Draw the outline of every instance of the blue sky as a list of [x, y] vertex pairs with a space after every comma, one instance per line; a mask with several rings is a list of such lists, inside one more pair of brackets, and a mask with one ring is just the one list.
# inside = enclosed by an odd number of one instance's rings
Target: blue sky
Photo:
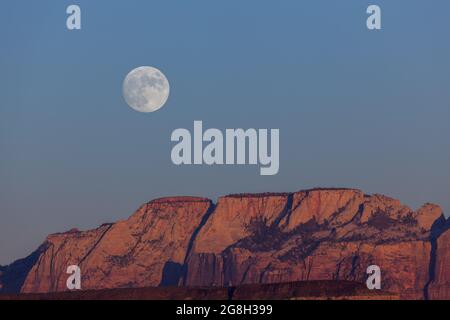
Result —
[[[84, 229], [128, 217], [139, 205], [156, 197], [171, 195], [199, 195], [214, 198], [227, 193], [273, 191], [293, 191], [316, 186], [355, 187], [370, 193], [382, 193], [398, 198], [415, 209], [425, 202], [436, 202], [450, 213], [450, 29], [448, 22], [450, 3], [446, 0], [424, 1], [328, 1], [322, 0], [300, 1], [75, 1], [16, 1], [4, 0], [0, 12], [0, 265], [25, 256], [39, 245], [47, 234], [76, 227]], [[260, 176], [257, 166], [176, 167], [172, 164], [170, 134], [176, 128], [192, 128], [193, 120], [202, 120], [205, 128], [280, 128], [280, 173], [275, 176]], [[150, 114], [136, 113], [125, 104], [121, 90], [122, 82], [129, 70], [142, 65], [154, 66], [163, 71], [171, 83], [171, 94], [165, 108]], [[379, 4], [382, 10], [382, 31], [371, 32], [366, 29], [366, 9], [369, 4]], [[79, 4], [82, 10], [82, 31], [67, 31], [65, 9], [70, 4]]]

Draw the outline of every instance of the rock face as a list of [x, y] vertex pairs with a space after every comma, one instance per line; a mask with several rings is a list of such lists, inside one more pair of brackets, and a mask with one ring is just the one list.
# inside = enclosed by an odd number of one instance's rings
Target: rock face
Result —
[[29, 272], [39, 258], [47, 249], [46, 242], [35, 251], [27, 257], [16, 261], [10, 265], [4, 267], [0, 265], [0, 293], [11, 293], [20, 292], [25, 280], [28, 276]]
[[[0, 279], [4, 279], [3, 278], [5, 271], [5, 267], [1, 266], [0, 267]], [[0, 291], [1, 293], [4, 289], [4, 286], [3, 281], [0, 281]]]
[[[415, 212], [398, 201], [381, 195], [366, 196], [359, 190], [338, 189], [319, 190], [277, 195], [242, 195], [230, 196], [219, 199], [216, 210], [199, 233], [187, 262], [187, 273], [183, 283], [188, 286], [235, 285], [246, 283], [264, 283], [287, 282], [299, 280], [353, 280], [365, 282], [367, 266], [374, 264], [381, 267], [383, 288], [400, 293], [406, 298], [423, 298], [423, 290], [428, 280], [431, 245], [429, 241], [431, 222], [442, 216], [442, 212], [435, 206], [428, 205]], [[229, 231], [224, 233], [219, 230]]]
[[230, 195], [220, 198], [216, 205], [204, 198], [166, 198], [153, 201], [143, 206], [127, 220], [104, 225], [94, 230], [82, 232], [75, 230], [49, 236], [36, 260], [28, 271], [20, 288], [21, 292], [49, 292], [66, 290], [66, 267], [77, 264], [82, 270], [82, 289], [120, 288], [177, 285], [182, 286], [233, 286], [313, 280], [350, 280], [364, 283], [367, 277], [366, 270], [369, 265], [377, 265], [381, 268], [382, 289], [400, 294], [402, 298], [418, 299], [427, 298], [450, 298], [450, 231], [444, 231], [445, 219], [439, 206], [427, 204], [415, 212], [397, 200], [381, 195], [367, 195], [355, 189], [314, 189], [294, 193]]
[[434, 271], [431, 281], [430, 281], [429, 298], [434, 299], [450, 299], [450, 229], [448, 229], [442, 233], [433, 244], [433, 256], [435, 260], [431, 260], [435, 263], [432, 267]]
[[25, 293], [32, 292], [66, 291], [67, 267], [71, 265], [78, 265], [82, 271], [82, 289], [89, 289], [157, 286], [163, 282], [178, 281], [164, 275], [167, 269], [173, 274], [178, 268], [180, 273], [190, 244], [191, 238], [212, 205], [209, 199], [184, 197], [182, 198], [170, 198], [155, 200], [143, 206], [126, 221], [120, 221], [114, 224], [106, 224], [94, 230], [83, 232], [72, 230], [67, 233], [51, 235], [47, 239], [48, 248], [40, 257], [29, 273], [21, 291]]

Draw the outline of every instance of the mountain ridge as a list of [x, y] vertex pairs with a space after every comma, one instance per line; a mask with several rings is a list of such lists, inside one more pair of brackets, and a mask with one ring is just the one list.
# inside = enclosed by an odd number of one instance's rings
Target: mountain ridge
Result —
[[[315, 188], [295, 192], [279, 193], [235, 194], [220, 197], [216, 203], [209, 199], [198, 197], [168, 197], [156, 199], [146, 203], [127, 219], [86, 231], [73, 230], [48, 236], [30, 269], [22, 272], [24, 279], [19, 291], [27, 293], [65, 291], [65, 267], [69, 264], [77, 264], [82, 268], [83, 286], [92, 289], [161, 286], [167, 285], [192, 286], [220, 286], [298, 281], [303, 280], [348, 280], [364, 282], [368, 263], [381, 264], [386, 289], [401, 293], [404, 298], [450, 298], [448, 265], [450, 253], [448, 249], [448, 221], [437, 205], [427, 203], [415, 211], [395, 199], [382, 195], [368, 195], [357, 189], [345, 188]], [[0, 291], [11, 292], [11, 286], [7, 283], [17, 268], [4, 266], [0, 271]]]

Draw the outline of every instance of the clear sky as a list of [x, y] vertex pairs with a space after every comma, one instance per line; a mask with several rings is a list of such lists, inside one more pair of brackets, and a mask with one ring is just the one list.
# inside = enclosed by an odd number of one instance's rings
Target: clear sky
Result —
[[[31, 1], [3, 0], [0, 7], [0, 264], [6, 264], [31, 252], [44, 240], [46, 235], [75, 227], [86, 229], [128, 217], [139, 205], [156, 197], [171, 195], [199, 195], [214, 198], [227, 193], [273, 191], [292, 191], [312, 187], [355, 187], [370, 193], [388, 194], [415, 208], [426, 202], [435, 202], [450, 213], [450, 2], [446, 0], [391, 1], [375, 0], [334, 1], [330, 0], [286, 1], [197, 0], [193, 1], [80, 1]], [[206, 128], [280, 128], [280, 173], [275, 176], [260, 176], [257, 166], [190, 167], [173, 165], [170, 158], [172, 131], [177, 128], [192, 128], [194, 120], [201, 120]], [[143, 64], [163, 70], [171, 85], [171, 94], [165, 107], [155, 113], [145, 114], [133, 111], [124, 101], [121, 90], [123, 79], [130, 70]], [[82, 8], [82, 31], [68, 31], [66, 27], [66, 6], [77, 3]], [[382, 30], [374, 32], [366, 29], [366, 9], [369, 4], [379, 4], [382, 10]]]

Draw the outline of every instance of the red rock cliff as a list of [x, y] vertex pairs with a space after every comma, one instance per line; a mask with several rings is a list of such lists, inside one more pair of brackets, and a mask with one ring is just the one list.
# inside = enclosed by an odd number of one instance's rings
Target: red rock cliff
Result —
[[430, 284], [429, 294], [429, 298], [434, 299], [443, 299], [447, 300], [450, 299], [450, 230], [446, 230], [443, 234], [439, 236], [437, 240], [434, 244], [434, 253], [433, 251], [434, 259], [434, 264], [432, 267], [434, 270]]
[[188, 285], [237, 285], [245, 283], [266, 283], [310, 280], [339, 279], [365, 281], [367, 267], [372, 264], [380, 265], [383, 276], [383, 288], [401, 293], [406, 298], [421, 298], [429, 276], [431, 245], [428, 240], [432, 223], [443, 214], [437, 206], [427, 205], [415, 212], [398, 201], [381, 195], [366, 196], [360, 190], [342, 189], [318, 189], [283, 195], [253, 195], [229, 196], [220, 199], [214, 212], [199, 234], [187, 262], [187, 274], [183, 284]]
[[440, 232], [435, 230], [436, 221], [444, 221], [441, 208], [428, 203], [415, 212], [397, 200], [381, 195], [367, 195], [355, 189], [316, 189], [291, 193], [277, 194], [233, 195], [220, 198], [215, 207], [209, 199], [184, 197], [155, 200], [143, 206], [127, 220], [101, 226], [94, 230], [82, 232], [76, 230], [49, 236], [42, 251], [37, 254], [21, 288], [22, 292], [66, 291], [67, 265], [79, 265], [82, 271], [82, 288], [89, 289], [156, 286], [160, 285], [221, 286], [260, 283], [287, 282], [299, 280], [353, 280], [365, 282], [367, 266], [374, 264], [380, 266], [382, 273], [382, 289], [400, 293], [403, 298], [450, 298], [449, 246], [450, 236], [448, 231], [439, 236]]
[[72, 265], [78, 265], [82, 271], [82, 289], [88, 289], [157, 286], [162, 282], [164, 269], [183, 264], [193, 234], [210, 207], [212, 203], [208, 199], [184, 197], [180, 198], [169, 198], [156, 200], [144, 205], [127, 220], [102, 226], [98, 229], [84, 232], [74, 231], [49, 236], [47, 240], [48, 248], [40, 257], [29, 273], [22, 288], [22, 292], [45, 292], [66, 290], [67, 266]]

